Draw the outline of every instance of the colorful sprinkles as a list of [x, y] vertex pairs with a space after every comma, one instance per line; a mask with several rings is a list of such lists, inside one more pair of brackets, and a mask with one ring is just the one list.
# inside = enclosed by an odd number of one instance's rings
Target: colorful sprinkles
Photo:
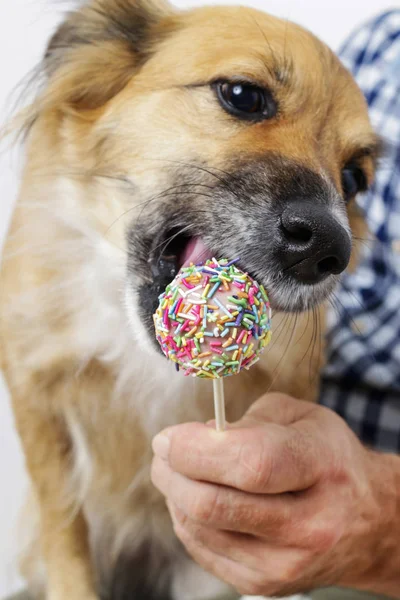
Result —
[[235, 265], [238, 259], [230, 261], [223, 259], [218, 262], [215, 258], [200, 265], [193, 265], [181, 269], [173, 281], [159, 297], [159, 306], [153, 317], [157, 339], [165, 356], [174, 362], [178, 371], [181, 366], [186, 376], [214, 379], [237, 374], [243, 369], [248, 369], [259, 360], [259, 355], [271, 340], [271, 309], [266, 290], [247, 274], [238, 269]]

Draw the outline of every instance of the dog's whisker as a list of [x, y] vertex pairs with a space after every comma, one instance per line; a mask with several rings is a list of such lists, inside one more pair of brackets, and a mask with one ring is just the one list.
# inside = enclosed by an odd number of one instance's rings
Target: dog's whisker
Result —
[[289, 20], [288, 17], [285, 21], [284, 41], [283, 50], [283, 61], [285, 66], [288, 60], [288, 34]]
[[266, 352], [271, 352], [272, 350], [278, 343], [288, 332], [287, 323], [290, 317], [290, 313], [285, 313], [283, 317], [280, 321], [278, 325], [274, 330], [272, 340], [270, 344], [267, 348]]
[[153, 251], [154, 252], [159, 248], [162, 246], [160, 253], [159, 259], [162, 257], [165, 250], [172, 241], [187, 231], [193, 228], [193, 224], [190, 224], [183, 227], [176, 233], [172, 235], [154, 248]]
[[[107, 236], [112, 228], [122, 219], [130, 213], [136, 211], [139, 207], [143, 207], [141, 211], [135, 220], [139, 221], [143, 212], [144, 208], [148, 207], [151, 202], [164, 198], [187, 194], [186, 192], [170, 191], [165, 192], [161, 193], [156, 196], [151, 198], [140, 204], [131, 207], [125, 211], [118, 217], [113, 221], [106, 231], [104, 235]], [[212, 198], [214, 197], [210, 195], [199, 192], [190, 191], [190, 195], [194, 196]], [[195, 211], [206, 213], [210, 211], [202, 210], [204, 211]]]
[[[333, 297], [349, 321], [352, 327], [357, 333], [361, 337], [363, 337], [363, 334], [358, 325], [356, 321], [351, 315], [348, 310], [344, 305], [337, 295], [337, 294], [333, 293]], [[357, 299], [358, 298], [354, 297], [355, 298], [365, 314], [366, 318], [369, 320], [372, 325], [374, 325], [372, 319], [368, 314], [367, 310], [363, 306]], [[368, 347], [366, 350], [369, 357], [373, 360], [375, 360], [375, 353]], [[340, 319], [343, 316], [338, 308], [338, 315]]]
[[[312, 344], [312, 337], [310, 337], [307, 348], [301, 357], [296, 366], [296, 368], [300, 367], [303, 362], [306, 358], [311, 348]], [[303, 338], [305, 334], [309, 329], [309, 325], [311, 314], [310, 310], [309, 312], [308, 310], [307, 322], [306, 322], [304, 330], [299, 340], [299, 341]]]
[[280, 374], [280, 368], [286, 357], [288, 351], [291, 346], [294, 337], [297, 324], [298, 314], [293, 312], [290, 316], [290, 320], [287, 326], [287, 330], [288, 338], [286, 346], [274, 371], [275, 371], [276, 375], [274, 379], [275, 381]]
[[272, 69], [268, 61], [265, 61], [265, 65], [271, 76], [275, 79], [278, 72], [279, 74], [279, 63], [277, 60], [276, 55], [268, 38], [255, 17], [252, 15], [250, 15], [252, 19], [262, 36], [270, 52], [271, 57], [273, 62], [273, 66]]
[[[314, 316], [315, 328], [315, 332], [313, 331], [313, 344], [311, 353], [310, 357], [309, 368], [309, 386], [312, 386], [319, 372], [319, 366], [321, 358], [321, 348], [322, 342], [321, 337], [320, 314], [319, 310], [315, 310]], [[316, 351], [316, 359], [313, 357]], [[315, 367], [313, 366], [315, 361]]]
[[317, 332], [316, 312], [315, 307], [313, 307], [312, 312], [312, 326], [313, 324], [311, 340], [312, 338], [311, 348], [311, 352], [309, 357], [308, 370], [308, 375], [309, 383], [311, 384], [312, 377], [311, 372], [312, 374], [312, 366], [315, 348]]
[[235, 196], [240, 199], [236, 192], [232, 187], [228, 181], [214, 173], [213, 170], [228, 176], [229, 178], [232, 175], [226, 172], [221, 169], [215, 167], [211, 167], [207, 168], [198, 164], [168, 159], [163, 159], [149, 158], [143, 160], [149, 160], [165, 162], [175, 164], [189, 168], [193, 168], [210, 175], [216, 179], [221, 183]]
[[283, 316], [283, 318], [281, 318], [279, 324], [274, 329], [274, 333], [273, 342], [278, 340], [279, 338], [278, 333], [281, 334], [279, 333], [283, 330], [284, 332], [285, 328], [283, 326], [285, 322], [286, 322], [289, 315], [287, 314], [289, 313], [285, 313]]
[[[356, 322], [351, 316], [346, 308], [337, 296], [336, 294], [333, 294], [334, 299], [339, 305], [344, 314], [346, 315], [350, 322], [352, 327], [359, 336], [363, 338], [363, 334]], [[376, 353], [369, 344], [365, 349], [366, 354], [371, 361], [376, 362]], [[342, 314], [339, 308], [330, 300], [331, 305], [335, 310], [338, 316], [338, 320], [342, 318]], [[372, 319], [366, 314], [367, 318], [371, 320], [372, 326], [373, 324]]]
[[163, 197], [167, 197], [170, 192], [173, 196], [172, 192], [177, 193], [177, 190], [180, 188], [181, 184], [176, 184], [178, 185], [171, 186], [168, 188], [157, 194], [157, 195], [145, 200], [145, 201], [136, 206], [136, 208], [142, 207], [141, 208], [141, 210], [137, 218], [138, 221], [140, 219], [142, 214], [143, 214], [144, 209], [148, 207], [150, 203], [154, 202], [155, 200], [162, 199]]
[[307, 321], [303, 332], [299, 338], [298, 337], [297, 343], [299, 344], [303, 339], [307, 330], [308, 330], [309, 321], [310, 317], [310, 311], [307, 311]]
[[294, 336], [297, 323], [297, 317], [298, 317], [297, 313], [290, 313], [290, 321], [287, 328], [286, 332], [290, 332], [288, 340], [285, 348], [277, 364], [272, 373], [272, 377], [268, 390], [269, 392], [278, 378], [281, 372], [280, 368], [284, 361], [286, 357], [288, 351], [290, 347]]
[[369, 242], [374, 243], [379, 240], [376, 239], [378, 238], [372, 237], [362, 237], [353, 235], [352, 238], [353, 240], [363, 242]]
[[335, 300], [335, 302], [339, 305], [341, 310], [345, 315], [351, 324], [360, 336], [362, 336], [362, 333], [358, 326], [356, 322], [348, 310], [339, 298], [335, 292], [333, 292], [332, 295]]
[[346, 293], [348, 293], [353, 299], [363, 312], [368, 313], [368, 309], [367, 308], [362, 301], [362, 300], [357, 297], [353, 291], [347, 288], [346, 289]]
[[323, 342], [322, 329], [322, 325], [321, 321], [322, 317], [320, 312], [318, 311], [317, 310], [318, 328], [317, 336], [318, 344], [318, 351], [317, 358], [316, 367], [314, 370], [314, 375], [311, 383], [313, 384], [320, 372], [320, 367], [322, 360]]
[[[349, 321], [352, 327], [357, 333], [361, 337], [363, 337], [363, 333], [360, 329], [358, 325], [356, 320], [352, 317], [348, 310], [343, 303], [339, 298], [336, 293], [333, 293], [333, 297]], [[347, 290], [352, 296], [360, 307], [363, 312], [364, 317], [368, 319], [371, 325], [374, 326], [373, 321], [367, 310], [364, 306], [351, 291]], [[370, 358], [375, 359], [375, 353], [371, 351], [369, 346], [366, 352], [369, 354]], [[339, 309], [339, 318], [342, 316]]]
[[340, 311], [338, 307], [334, 302], [333, 297], [330, 297], [328, 300], [329, 304], [333, 310], [337, 318], [340, 319], [341, 316]]

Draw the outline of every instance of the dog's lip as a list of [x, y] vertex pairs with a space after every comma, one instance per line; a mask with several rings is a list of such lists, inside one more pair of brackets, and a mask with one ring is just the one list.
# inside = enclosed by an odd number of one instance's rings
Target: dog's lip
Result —
[[[172, 281], [180, 269], [194, 264], [199, 264], [204, 262], [213, 257], [213, 253], [206, 245], [200, 236], [187, 236], [180, 233], [176, 234], [173, 229], [154, 239], [154, 250], [150, 253], [149, 262], [153, 281], [158, 283], [161, 287]], [[162, 245], [163, 247], [161, 252], [156, 252]]]
[[[152, 276], [152, 283], [154, 287], [155, 301], [165, 288], [176, 276], [181, 268], [187, 267], [191, 264], [199, 265], [214, 257], [218, 260], [224, 258], [229, 260], [231, 253], [218, 251], [216, 247], [212, 251], [200, 234], [188, 236], [179, 234], [175, 235], [173, 229], [157, 237], [154, 242], [156, 251], [163, 244], [163, 240], [172, 240], [172, 244], [167, 242], [164, 246], [162, 253], [153, 252], [149, 260]], [[288, 307], [286, 300], [282, 300], [279, 290], [281, 279], [265, 281], [258, 273], [254, 273], [248, 267], [246, 257], [240, 257], [235, 263], [238, 268], [257, 281], [262, 282], [268, 293], [272, 310], [279, 312], [301, 312], [308, 309], [301, 306], [294, 306]], [[241, 256], [238, 251], [237, 256]]]
[[[188, 236], [182, 235], [168, 235], [172, 232], [169, 231], [162, 237], [167, 239], [172, 238], [172, 244], [168, 242], [162, 253], [152, 260], [152, 269], [154, 280], [158, 282], [161, 293], [167, 284], [171, 282], [180, 270], [193, 264], [195, 265], [202, 264], [215, 256], [218, 261], [222, 258], [230, 259], [230, 256], [224, 256], [214, 247], [213, 251], [206, 244], [201, 235]], [[263, 281], [263, 283], [270, 297], [271, 306], [274, 310], [286, 312], [285, 306], [277, 300], [273, 289], [269, 287], [276, 288], [277, 281], [271, 287], [268, 282]], [[236, 262], [236, 267], [244, 272], [257, 281], [262, 281], [256, 274], [247, 268], [246, 260], [242, 261], [240, 257]], [[156, 238], [156, 242], [159, 247], [160, 244], [160, 238]]]
[[208, 248], [200, 237], [194, 237], [190, 238], [185, 247], [180, 258], [180, 267], [183, 268], [189, 266], [192, 264], [199, 264], [205, 262], [213, 257], [212, 251]]

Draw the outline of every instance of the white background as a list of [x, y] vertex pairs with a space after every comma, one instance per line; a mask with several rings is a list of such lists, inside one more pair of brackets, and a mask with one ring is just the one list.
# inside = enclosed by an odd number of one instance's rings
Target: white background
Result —
[[[0, 122], [9, 114], [11, 103], [10, 94], [21, 80], [40, 59], [47, 40], [62, 15], [63, 6], [59, 0], [0, 0]], [[15, 554], [16, 550], [15, 529], [16, 518], [26, 484], [22, 458], [17, 438], [14, 431], [8, 396], [0, 380], [0, 597], [16, 590], [20, 585], [15, 570]], [[400, 7], [400, 0], [393, 0], [389, 6], [382, 0], [257, 0], [237, 2], [233, 0], [224, 3], [248, 4], [303, 24], [336, 49], [355, 26], [382, 10], [393, 7]], [[19, 166], [18, 153], [3, 147], [0, 156], [0, 241], [2, 242], [18, 186], [18, 174]], [[176, 0], [175, 4], [181, 7], [204, 4], [199, 0]]]

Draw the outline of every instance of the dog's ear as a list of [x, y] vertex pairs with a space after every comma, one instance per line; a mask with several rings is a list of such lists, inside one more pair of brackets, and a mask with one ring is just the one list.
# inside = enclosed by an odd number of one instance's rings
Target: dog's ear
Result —
[[77, 108], [96, 108], [100, 106], [121, 90], [140, 65], [150, 56], [157, 43], [167, 35], [175, 27], [174, 12], [170, 5], [164, 0], [91, 0], [79, 9], [70, 13], [50, 40], [44, 59], [44, 70], [50, 81], [50, 88], [63, 89], [65, 102]]

